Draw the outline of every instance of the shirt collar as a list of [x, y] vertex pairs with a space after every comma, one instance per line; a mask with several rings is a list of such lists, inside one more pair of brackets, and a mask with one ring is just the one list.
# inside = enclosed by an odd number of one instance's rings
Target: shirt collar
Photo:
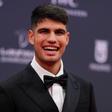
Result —
[[32, 61], [31, 64], [31, 65], [36, 72], [38, 74], [42, 81], [45, 81], [43, 79], [44, 75], [53, 76], [51, 77], [56, 77], [62, 75], [64, 73], [63, 68], [63, 61], [61, 59], [61, 67], [59, 71], [56, 75], [50, 72], [45, 69], [40, 65], [38, 63], [35, 58], [35, 56], [34, 56]]

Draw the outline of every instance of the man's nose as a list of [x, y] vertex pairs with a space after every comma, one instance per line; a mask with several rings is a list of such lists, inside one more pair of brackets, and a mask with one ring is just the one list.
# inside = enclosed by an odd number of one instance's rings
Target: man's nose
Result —
[[51, 32], [48, 36], [47, 41], [51, 43], [55, 43], [57, 41], [56, 36], [54, 32]]

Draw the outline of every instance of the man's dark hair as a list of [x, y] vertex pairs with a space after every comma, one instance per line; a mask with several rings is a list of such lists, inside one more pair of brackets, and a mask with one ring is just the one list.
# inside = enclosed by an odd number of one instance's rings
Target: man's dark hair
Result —
[[31, 24], [32, 26], [36, 26], [38, 23], [47, 18], [48, 19], [54, 20], [62, 23], [65, 25], [67, 25], [68, 20], [68, 16], [66, 11], [62, 8], [58, 6], [52, 4], [48, 4], [46, 5], [42, 5], [35, 8], [32, 12], [31, 20]]

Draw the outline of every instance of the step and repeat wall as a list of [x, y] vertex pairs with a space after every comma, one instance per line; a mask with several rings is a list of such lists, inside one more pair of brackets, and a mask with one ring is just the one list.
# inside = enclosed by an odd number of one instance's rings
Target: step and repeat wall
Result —
[[0, 80], [4, 80], [22, 69], [31, 61], [34, 54], [32, 47], [28, 44], [27, 39], [27, 30], [30, 25], [30, 18], [32, 9], [36, 6], [43, 3], [50, 3], [58, 5], [63, 7], [68, 12], [69, 16], [69, 25], [68, 27], [71, 34], [70, 37], [70, 43], [65, 54], [63, 58], [64, 63], [67, 70], [74, 73], [74, 75], [77, 75], [93, 83], [98, 111], [99, 112], [112, 112], [112, 11], [112, 5], [111, 7], [112, 1], [110, 0], [55, 0], [0, 0]]

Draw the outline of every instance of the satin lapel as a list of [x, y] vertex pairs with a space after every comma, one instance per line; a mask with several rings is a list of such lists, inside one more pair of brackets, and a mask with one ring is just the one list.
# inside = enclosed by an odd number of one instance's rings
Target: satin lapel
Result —
[[68, 75], [68, 79], [66, 92], [65, 101], [63, 107], [63, 111], [61, 112], [75, 112], [75, 110], [77, 106], [79, 100], [80, 90], [80, 85], [79, 84], [74, 77], [73, 74], [66, 74]]
[[41, 111], [48, 112], [58, 112], [58, 109], [56, 105], [52, 99], [47, 89], [44, 85], [40, 78], [39, 77], [36, 73], [31, 66], [28, 66], [26, 70], [24, 72], [25, 76], [23, 77], [23, 81], [21, 82], [24, 82], [20, 85], [19, 83], [19, 85], [27, 96], [33, 101], [31, 102], [34, 102], [37, 106], [38, 107], [41, 109], [43, 110]]

